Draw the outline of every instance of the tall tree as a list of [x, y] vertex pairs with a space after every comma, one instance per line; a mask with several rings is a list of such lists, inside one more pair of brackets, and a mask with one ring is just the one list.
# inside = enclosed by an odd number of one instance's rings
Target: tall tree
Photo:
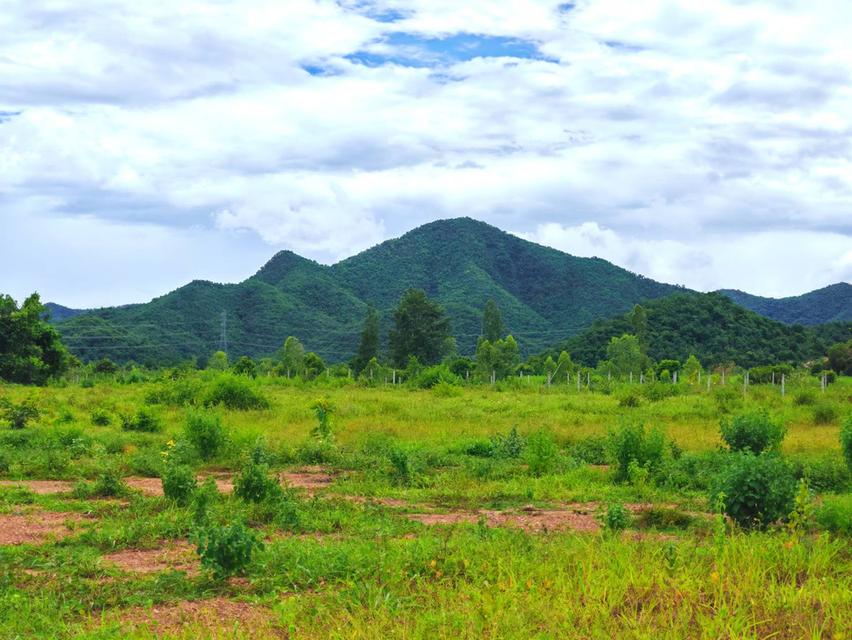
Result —
[[46, 320], [49, 312], [41, 302], [38, 294], [34, 293], [26, 299], [19, 309], [14, 299], [7, 295], [0, 296], [0, 379], [23, 384], [44, 384], [52, 377], [60, 375], [67, 369], [69, 362], [69, 353], [61, 341], [59, 333]]
[[282, 347], [280, 356], [283, 370], [288, 378], [294, 375], [298, 375], [303, 371], [305, 351], [301, 342], [293, 336], [289, 336]]
[[496, 303], [493, 299], [489, 299], [486, 304], [483, 313], [482, 327], [484, 339], [493, 344], [502, 338], [504, 334], [504, 328], [501, 313]]
[[365, 319], [360, 341], [353, 363], [353, 368], [357, 377], [373, 358], [378, 359], [379, 353], [379, 316], [375, 308], [370, 307]]
[[647, 350], [648, 342], [648, 318], [646, 310], [641, 305], [637, 304], [629, 314], [629, 320], [633, 330], [633, 334], [638, 338], [640, 346], [644, 354]]
[[394, 327], [389, 334], [389, 344], [391, 358], [396, 366], [401, 368], [406, 366], [409, 356], [415, 356], [420, 363], [427, 365], [435, 364], [440, 361], [448, 344], [447, 340], [450, 336], [450, 321], [441, 305], [429, 299], [423, 290], [409, 289], [403, 295], [394, 313]]
[[634, 335], [625, 334], [620, 337], [613, 337], [610, 342], [607, 348], [607, 356], [616, 374], [625, 377], [629, 376], [631, 372], [636, 377], [643, 370], [646, 363], [646, 359], [641, 348], [639, 338]]

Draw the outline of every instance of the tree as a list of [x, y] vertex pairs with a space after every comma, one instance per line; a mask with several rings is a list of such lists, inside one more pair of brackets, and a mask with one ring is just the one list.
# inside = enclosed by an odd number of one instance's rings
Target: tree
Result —
[[292, 375], [298, 375], [302, 372], [304, 361], [305, 350], [301, 342], [293, 336], [289, 336], [285, 341], [280, 354], [282, 367], [288, 378]]
[[360, 341], [356, 355], [353, 361], [353, 368], [357, 376], [366, 366], [374, 358], [378, 359], [379, 353], [379, 316], [376, 310], [371, 306], [365, 319]]
[[631, 373], [636, 377], [643, 370], [646, 359], [641, 348], [640, 342], [637, 336], [629, 334], [625, 334], [620, 337], [612, 337], [607, 348], [607, 358], [612, 364], [613, 369], [616, 374], [623, 377], [628, 377]]
[[549, 384], [557, 368], [557, 364], [555, 360], [549, 354], [543, 365], [543, 371]]
[[648, 319], [646, 310], [641, 305], [637, 304], [630, 313], [628, 317], [633, 330], [633, 333], [639, 340], [643, 353], [646, 351], [648, 339]]
[[248, 356], [241, 356], [234, 365], [233, 368], [234, 373], [240, 375], [244, 375], [248, 377], [255, 378], [257, 374], [257, 367], [254, 361]]
[[496, 303], [493, 299], [489, 299], [486, 304], [483, 313], [483, 318], [482, 322], [483, 334], [484, 339], [494, 344], [504, 336], [504, 328], [501, 313]]
[[450, 336], [450, 321], [441, 305], [429, 299], [422, 290], [408, 289], [403, 295], [394, 313], [394, 327], [389, 334], [389, 344], [391, 358], [395, 365], [401, 368], [406, 366], [409, 356], [415, 356], [421, 364], [430, 365], [440, 362]]
[[303, 359], [304, 377], [308, 380], [314, 379], [325, 371], [326, 365], [319, 355], [313, 352], [307, 352]]
[[698, 380], [698, 376], [702, 369], [701, 363], [695, 355], [690, 355], [683, 366], [682, 371], [684, 381], [691, 383], [696, 383]]
[[228, 356], [224, 351], [217, 351], [208, 359], [207, 368], [213, 370], [223, 371], [227, 369], [229, 365]]
[[19, 309], [14, 299], [7, 295], [0, 296], [0, 379], [23, 384], [44, 384], [52, 377], [60, 376], [67, 368], [69, 363], [69, 353], [61, 341], [59, 332], [46, 321], [49, 312], [41, 302], [38, 294], [34, 293], [26, 299]]
[[832, 345], [827, 351], [828, 363], [830, 369], [841, 375], [852, 375], [852, 339], [844, 343], [837, 343]]

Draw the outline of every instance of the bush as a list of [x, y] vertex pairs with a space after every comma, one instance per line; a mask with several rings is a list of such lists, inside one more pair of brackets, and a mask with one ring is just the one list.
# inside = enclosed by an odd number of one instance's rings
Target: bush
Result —
[[490, 444], [490, 456], [497, 458], [518, 458], [522, 455], [527, 443], [526, 439], [518, 433], [517, 427], [513, 426], [505, 436], [498, 434], [492, 437]]
[[713, 396], [718, 408], [721, 413], [730, 413], [741, 406], [742, 402], [742, 394], [735, 388], [727, 386], [717, 388], [713, 393]]
[[229, 409], [237, 410], [268, 409], [270, 405], [266, 398], [256, 391], [249, 380], [244, 377], [229, 375], [222, 375], [215, 381], [206, 394], [204, 404], [207, 406], [222, 405]]
[[280, 484], [276, 478], [270, 477], [268, 465], [252, 461], [244, 466], [234, 483], [234, 494], [245, 501], [257, 503], [280, 493]]
[[844, 491], [850, 483], [850, 471], [841, 456], [827, 453], [818, 458], [806, 461], [796, 472], [796, 477], [806, 479], [810, 488], [817, 493], [837, 491]]
[[115, 497], [124, 495], [127, 491], [127, 486], [119, 472], [114, 469], [108, 469], [100, 474], [95, 481], [93, 489], [93, 495], [97, 497]]
[[202, 460], [208, 461], [220, 452], [226, 443], [226, 434], [221, 422], [221, 417], [217, 414], [209, 411], [191, 410], [187, 414], [184, 429], [185, 437], [194, 447]]
[[398, 486], [409, 487], [413, 484], [415, 473], [411, 457], [404, 449], [395, 448], [389, 452], [388, 458], [391, 464], [391, 479], [394, 484]]
[[444, 398], [457, 397], [462, 396], [462, 390], [459, 386], [442, 381], [432, 387], [432, 391], [435, 396]]
[[31, 400], [25, 400], [20, 403], [14, 403], [6, 399], [0, 399], [0, 417], [7, 422], [10, 428], [17, 430], [25, 428], [28, 422], [39, 417], [39, 410]]
[[602, 520], [605, 530], [612, 532], [619, 532], [624, 530], [630, 526], [632, 518], [629, 511], [621, 504], [614, 503], [609, 505], [603, 516]]
[[659, 468], [664, 459], [666, 450], [665, 438], [660, 430], [654, 429], [647, 431], [641, 423], [628, 423], [622, 425], [617, 429], [609, 432], [607, 445], [609, 458], [615, 467], [615, 480], [621, 482], [629, 479], [630, 475], [629, 471], [631, 463], [652, 472]]
[[144, 407], [139, 409], [135, 415], [121, 415], [122, 430], [127, 431], [144, 432], [148, 433], [159, 432], [162, 428], [161, 418], [148, 408]]
[[839, 496], [827, 496], [823, 502], [816, 510], [814, 514], [814, 519], [820, 528], [827, 531], [848, 536], [852, 535], [852, 495], [846, 494]]
[[599, 465], [607, 464], [607, 438], [598, 436], [591, 436], [582, 439], [575, 443], [571, 448], [571, 455], [580, 462], [588, 464]]
[[837, 411], [832, 405], [825, 403], [816, 405], [813, 410], [813, 420], [815, 424], [820, 425], [832, 424], [837, 418]]
[[841, 448], [848, 467], [852, 472], [852, 413], [846, 417], [840, 430], [840, 436]]
[[558, 447], [551, 434], [545, 431], [537, 431], [528, 437], [524, 451], [524, 459], [528, 465], [529, 473], [534, 476], [541, 476], [555, 471], [558, 465], [560, 452]]
[[184, 506], [188, 505], [197, 487], [197, 480], [192, 468], [186, 465], [178, 464], [168, 464], [165, 469], [162, 476], [162, 485], [164, 496], [180, 506]]
[[194, 536], [202, 566], [206, 569], [211, 571], [216, 578], [223, 579], [235, 574], [243, 574], [251, 561], [252, 555], [263, 547], [258, 534], [240, 522], [236, 522], [228, 526], [219, 526], [213, 525], [200, 529]]
[[786, 433], [786, 428], [780, 421], [772, 420], [765, 410], [737, 414], [732, 419], [721, 421], [720, 426], [722, 439], [727, 443], [731, 451], [737, 452], [744, 451], [759, 454], [765, 451], [776, 450], [780, 445]]
[[91, 413], [90, 419], [92, 424], [96, 426], [107, 426], [111, 424], [112, 420], [110, 415], [105, 409], [101, 408], [95, 408]]
[[619, 402], [619, 406], [623, 408], [635, 408], [641, 406], [641, 399], [639, 394], [635, 390], [631, 390], [620, 398]]
[[794, 404], [798, 406], [813, 405], [816, 401], [816, 395], [812, 391], [808, 390], [802, 390], [797, 393], [794, 398]]
[[332, 437], [332, 422], [331, 417], [335, 410], [335, 408], [329, 399], [317, 399], [311, 406], [317, 419], [317, 424], [311, 431], [311, 435], [322, 441], [330, 441]]
[[452, 372], [448, 366], [442, 364], [423, 369], [416, 375], [413, 381], [414, 386], [421, 389], [430, 389], [440, 384], [451, 385], [457, 385], [461, 384], [461, 378]]
[[725, 513], [745, 529], [764, 529], [772, 523], [789, 515], [793, 508], [796, 489], [796, 482], [793, 472], [783, 459], [774, 454], [764, 453], [756, 456], [749, 452], [733, 454], [729, 464], [716, 479], [711, 490], [711, 503], [715, 503], [721, 496]]

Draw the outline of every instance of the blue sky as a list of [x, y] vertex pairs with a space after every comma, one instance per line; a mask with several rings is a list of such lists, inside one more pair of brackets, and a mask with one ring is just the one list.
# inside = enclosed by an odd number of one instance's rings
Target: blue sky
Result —
[[274, 252], [284, 248], [330, 263], [433, 219], [468, 215], [538, 242], [582, 256], [597, 255], [650, 277], [703, 290], [733, 287], [764, 295], [789, 295], [852, 278], [852, 48], [847, 31], [852, 12], [844, 0], [682, 2], [671, 0], [490, 1], [408, 0], [235, 0], [201, 1], [57, 0], [48, 4], [11, 0], [0, 17], [0, 231], [5, 241], [0, 257], [0, 290], [19, 298], [36, 289], [47, 299], [84, 307], [148, 300], [195, 278], [234, 282], [250, 275]]

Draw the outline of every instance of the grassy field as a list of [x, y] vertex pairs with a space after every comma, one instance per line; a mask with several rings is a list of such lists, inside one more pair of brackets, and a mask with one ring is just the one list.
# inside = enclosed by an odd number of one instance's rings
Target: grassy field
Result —
[[[615, 638], [846, 638], [852, 625], [852, 497], [849, 472], [840, 450], [839, 428], [851, 408], [852, 381], [843, 378], [821, 393], [817, 380], [805, 378], [788, 385], [784, 398], [776, 385], [751, 386], [745, 394], [739, 380], [723, 387], [615, 385], [598, 391], [546, 385], [537, 379], [481, 386], [418, 390], [387, 386], [369, 388], [338, 379], [307, 384], [274, 377], [242, 382], [216, 396], [223, 378], [203, 371], [178, 379], [153, 379], [124, 384], [109, 380], [42, 388], [0, 386], [0, 396], [13, 404], [28, 403], [39, 411], [23, 429], [0, 426], [0, 638]], [[810, 493], [800, 495], [792, 523], [776, 523], [764, 530], [744, 531], [718, 513], [709, 499], [715, 480], [733, 459], [720, 438], [720, 420], [762, 408], [788, 428], [780, 452], [796, 478], [804, 478]], [[666, 441], [658, 460], [620, 478], [612, 443], [621, 429], [641, 423]], [[196, 550], [213, 532], [233, 532], [232, 547], [252, 552], [235, 571], [227, 571]], [[161, 478], [175, 469], [189, 469], [201, 488], [184, 490], [186, 500], [163, 496]], [[240, 410], [224, 407], [248, 392], [267, 408]], [[320, 427], [317, 402], [330, 410], [330, 435]]]

